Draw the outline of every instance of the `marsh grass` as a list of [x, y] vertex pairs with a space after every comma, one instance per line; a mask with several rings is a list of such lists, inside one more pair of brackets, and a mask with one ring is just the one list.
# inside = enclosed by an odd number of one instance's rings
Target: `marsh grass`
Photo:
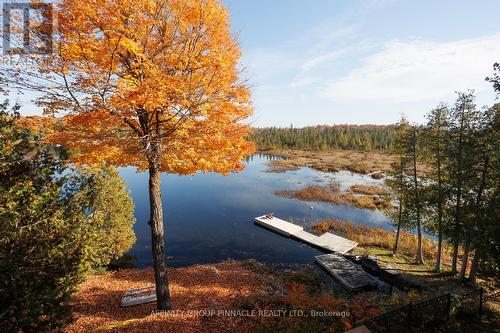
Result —
[[[313, 233], [321, 234], [330, 231], [355, 241], [362, 247], [375, 247], [392, 250], [395, 242], [395, 232], [380, 228], [354, 224], [350, 221], [344, 221], [332, 218], [327, 218], [312, 226]], [[398, 253], [405, 256], [414, 257], [417, 252], [417, 240], [416, 236], [406, 231], [402, 231], [400, 235]], [[434, 260], [437, 250], [437, 245], [429, 238], [424, 236], [422, 242], [423, 252], [425, 260]], [[451, 250], [446, 244], [443, 248], [443, 262], [451, 261]]]
[[387, 209], [391, 206], [390, 201], [379, 196], [375, 195], [357, 195], [351, 191], [347, 191], [342, 196], [345, 201], [355, 207], [369, 209], [375, 209], [382, 210]]
[[349, 192], [350, 191], [357, 194], [374, 195], [385, 195], [387, 194], [387, 190], [380, 186], [374, 185], [366, 185], [356, 184], [358, 185], [353, 185], [349, 188]]
[[341, 193], [340, 188], [340, 184], [337, 182], [332, 182], [329, 186], [309, 185], [297, 190], [283, 190], [275, 192], [276, 195], [288, 198], [298, 199], [304, 201], [320, 201], [367, 209], [377, 209], [382, 210], [390, 207], [390, 202], [384, 198], [378, 195], [360, 195], [352, 191], [353, 186], [357, 189], [361, 188], [366, 192], [381, 193], [385, 193], [383, 188], [376, 186], [367, 186], [367, 188], [362, 187], [365, 185], [353, 185], [348, 191]]
[[341, 185], [339, 181], [332, 181], [330, 184], [329, 188], [331, 192], [336, 193], [340, 193], [341, 191]]
[[301, 189], [295, 190], [284, 190], [275, 192], [276, 195], [289, 198], [292, 198], [305, 201], [318, 201], [329, 202], [337, 204], [342, 204], [342, 197], [338, 194], [332, 192], [330, 188], [325, 186], [310, 185]]
[[[346, 170], [362, 174], [372, 174], [371, 177], [375, 179], [381, 179], [385, 177], [385, 174], [391, 170], [391, 165], [394, 160], [394, 156], [387, 152], [373, 150], [369, 151], [351, 150], [310, 151], [287, 149], [273, 149], [260, 152], [271, 155], [284, 157], [286, 159], [271, 161], [268, 166], [268, 172], [284, 172], [290, 170], [295, 170], [304, 167], [310, 167], [314, 169], [326, 172], [336, 172], [342, 170]], [[429, 167], [424, 164], [418, 164], [419, 176], [423, 176], [430, 171]]]
[[334, 172], [342, 170], [347, 170], [363, 174], [374, 173], [382, 171], [386, 172], [390, 170], [390, 166], [394, 159], [392, 155], [379, 151], [338, 150], [324, 152], [318, 151], [307, 151], [297, 150], [282, 149], [278, 150], [263, 151], [263, 153], [285, 157], [287, 159], [273, 161], [269, 163], [269, 171], [274, 172], [283, 172], [289, 170], [295, 170], [301, 167], [310, 167], [321, 171]]

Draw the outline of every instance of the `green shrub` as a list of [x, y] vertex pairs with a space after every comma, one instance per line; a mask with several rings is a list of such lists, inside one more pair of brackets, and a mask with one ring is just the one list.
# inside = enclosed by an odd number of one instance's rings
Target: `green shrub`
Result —
[[132, 201], [123, 182], [116, 171], [108, 169], [96, 171], [66, 168], [60, 160], [54, 160], [44, 147], [33, 148], [25, 138], [30, 137], [29, 132], [15, 126], [19, 115], [6, 112], [6, 102], [0, 106], [0, 326], [3, 331], [13, 331], [36, 332], [52, 330], [62, 326], [71, 316], [67, 305], [76, 286], [90, 270], [109, 264], [111, 260], [120, 256], [131, 247], [135, 240], [132, 228], [134, 222]]

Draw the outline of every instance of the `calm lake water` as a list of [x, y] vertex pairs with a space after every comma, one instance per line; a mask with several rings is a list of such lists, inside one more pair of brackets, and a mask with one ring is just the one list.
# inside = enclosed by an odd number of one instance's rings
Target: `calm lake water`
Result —
[[[390, 229], [390, 222], [381, 212], [318, 202], [306, 202], [279, 197], [274, 194], [276, 190], [300, 188], [307, 184], [326, 184], [335, 179], [339, 181], [344, 189], [351, 185], [360, 183], [381, 184], [381, 180], [374, 180], [369, 177], [349, 172], [325, 173], [308, 168], [282, 173], [267, 172], [267, 162], [275, 157], [254, 154], [246, 163], [246, 168], [239, 173], [224, 176], [212, 173], [183, 176], [166, 174], [162, 174], [162, 194], [164, 203], [165, 233], [166, 248], [169, 265], [177, 267], [200, 263], [211, 263], [230, 258], [235, 259], [255, 259], [262, 262], [293, 264], [313, 263], [313, 256], [323, 253], [321, 251], [298, 242], [273, 233], [254, 224], [253, 218], [272, 211], [278, 217], [306, 226], [324, 217], [333, 217], [346, 220], [350, 220], [354, 223], [377, 226]], [[137, 242], [128, 254], [136, 258], [136, 266], [140, 267], [153, 265], [150, 242], [148, 188], [148, 173], [138, 173], [132, 168], [122, 168], [119, 173], [127, 182], [135, 204], [136, 225], [135, 230]]]

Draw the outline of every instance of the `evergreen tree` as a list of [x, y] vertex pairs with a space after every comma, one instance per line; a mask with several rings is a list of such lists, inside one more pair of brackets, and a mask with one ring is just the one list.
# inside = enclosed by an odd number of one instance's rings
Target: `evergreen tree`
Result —
[[463, 242], [467, 245], [466, 235], [464, 233], [464, 227], [466, 212], [465, 208], [471, 200], [471, 183], [474, 179], [474, 142], [477, 126], [478, 114], [474, 101], [475, 97], [471, 91], [466, 93], [458, 93], [458, 97], [456, 102], [450, 113], [450, 129], [448, 133], [448, 144], [446, 154], [447, 160], [446, 164], [447, 172], [450, 176], [450, 188], [451, 200], [453, 204], [453, 228], [451, 237], [453, 242], [452, 272], [457, 273], [457, 267], [459, 245]]
[[90, 269], [106, 266], [113, 259], [121, 255], [130, 248], [135, 239], [132, 228], [134, 222], [132, 202], [123, 182], [115, 171], [103, 170], [97, 173], [88, 171], [84, 174], [65, 167], [62, 160], [53, 159], [46, 146], [36, 147], [26, 139], [33, 136], [30, 132], [17, 126], [20, 116], [18, 112], [19, 105], [9, 112], [7, 101], [0, 105], [0, 324], [2, 331], [23, 332], [34, 332], [55, 330], [64, 324], [70, 314], [68, 304], [70, 297], [76, 286]]
[[415, 226], [417, 231], [417, 258], [416, 260], [418, 264], [424, 264], [422, 248], [422, 206], [421, 181], [418, 176], [419, 172], [418, 170], [419, 148], [419, 129], [416, 124], [410, 127], [408, 138], [406, 142], [406, 149], [410, 163], [408, 163], [409, 169], [409, 174], [411, 178], [411, 190], [409, 193], [407, 207], [412, 217], [414, 217]]
[[395, 210], [389, 211], [389, 215], [392, 219], [397, 221], [397, 225], [396, 238], [393, 252], [397, 254], [400, 233], [401, 229], [417, 228], [417, 263], [423, 264], [422, 239], [422, 207], [421, 186], [421, 181], [418, 177], [418, 172], [417, 161], [419, 157], [418, 138], [419, 140], [419, 130], [416, 125], [410, 125], [404, 116], [398, 124], [393, 149], [393, 153], [396, 157], [386, 182], [390, 189], [393, 197], [397, 203], [397, 214]]
[[266, 128], [255, 128], [252, 139], [260, 150], [279, 149], [289, 149], [318, 150], [325, 151], [337, 149], [359, 149], [368, 151], [373, 150], [386, 150], [391, 149], [394, 126], [358, 125], [339, 125], [335, 126], [322, 126], [299, 128], [287, 127], [289, 128], [278, 128], [274, 127]]
[[445, 212], [445, 208], [447, 199], [447, 178], [444, 172], [446, 137], [448, 129], [449, 108], [445, 105], [441, 104], [427, 114], [427, 125], [422, 138], [423, 143], [425, 163], [430, 167], [430, 171], [428, 175], [430, 182], [427, 183], [426, 188], [429, 217], [429, 228], [437, 234], [438, 238], [438, 244], [436, 258], [435, 269], [438, 273], [441, 269], [441, 263], [443, 240]]
[[407, 149], [407, 144], [410, 126], [406, 118], [403, 115], [396, 127], [392, 152], [396, 156], [395, 160], [391, 165], [391, 169], [386, 180], [386, 184], [391, 190], [389, 194], [391, 201], [396, 202], [396, 209], [390, 208], [387, 213], [391, 219], [391, 220], [396, 221], [396, 236], [393, 249], [393, 253], [396, 254], [398, 250], [400, 235], [401, 230], [409, 228], [411, 224], [406, 206], [407, 196], [409, 192], [410, 185], [408, 181], [408, 173], [407, 175], [409, 161]]
[[[500, 103], [496, 103], [495, 105], [484, 112], [481, 123], [481, 129], [479, 143], [479, 152], [480, 156], [479, 171], [479, 177], [480, 181], [476, 195], [476, 208], [474, 212], [474, 229], [472, 234], [471, 247], [474, 251], [474, 255], [471, 266], [469, 278], [472, 282], [475, 282], [478, 270], [481, 264], [484, 266], [489, 266], [487, 270], [498, 276], [500, 269], [500, 228], [498, 228], [500, 200]], [[498, 99], [500, 96], [500, 64], [494, 63], [494, 76], [485, 80], [492, 82]], [[464, 272], [462, 277], [464, 277], [466, 267], [462, 267]]]

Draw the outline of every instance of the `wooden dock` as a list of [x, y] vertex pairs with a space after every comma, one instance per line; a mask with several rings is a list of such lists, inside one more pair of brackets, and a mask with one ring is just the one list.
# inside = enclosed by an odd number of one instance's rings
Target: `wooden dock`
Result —
[[315, 260], [331, 274], [339, 280], [343, 285], [352, 290], [357, 290], [376, 286], [377, 282], [373, 277], [366, 273], [363, 269], [359, 268], [346, 258], [333, 252], [332, 254], [328, 254], [316, 256]]
[[308, 232], [304, 231], [302, 227], [275, 217], [267, 218], [266, 215], [255, 218], [256, 223], [283, 235], [294, 238], [322, 249], [335, 252], [342, 254], [346, 253], [358, 245], [356, 242], [347, 239], [330, 233], [328, 232], [320, 236], [317, 236]]

